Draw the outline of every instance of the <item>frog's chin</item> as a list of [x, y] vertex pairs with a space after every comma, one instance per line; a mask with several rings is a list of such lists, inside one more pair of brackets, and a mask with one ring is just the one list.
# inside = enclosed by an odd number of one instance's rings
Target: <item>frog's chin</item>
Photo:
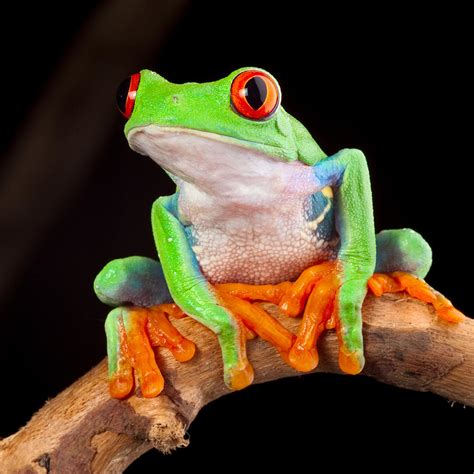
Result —
[[134, 148], [132, 142], [134, 141], [133, 137], [144, 132], [159, 139], [170, 135], [181, 138], [184, 135], [198, 137], [214, 142], [218, 142], [255, 151], [267, 156], [272, 159], [278, 161], [290, 162], [297, 160], [297, 156], [286, 156], [286, 152], [278, 147], [259, 142], [240, 139], [225, 135], [189, 128], [174, 126], [147, 125], [140, 127], [136, 127], [128, 131], [127, 138], [131, 147], [136, 151], [143, 154], [140, 150]]
[[149, 125], [131, 129], [127, 137], [131, 148], [138, 153], [148, 156], [168, 172], [179, 179], [197, 186], [201, 189], [212, 193], [221, 192], [224, 184], [227, 190], [233, 187], [241, 190], [269, 186], [276, 192], [288, 186], [288, 178], [293, 174], [292, 169], [298, 176], [298, 180], [305, 192], [308, 186], [314, 187], [314, 177], [310, 167], [298, 161], [289, 162], [260, 150], [252, 147], [252, 144], [217, 134], [184, 128]]

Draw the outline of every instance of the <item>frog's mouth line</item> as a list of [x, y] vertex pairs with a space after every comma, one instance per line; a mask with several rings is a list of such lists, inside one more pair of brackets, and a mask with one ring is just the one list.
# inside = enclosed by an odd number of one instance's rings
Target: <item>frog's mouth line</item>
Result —
[[172, 135], [176, 137], [181, 137], [190, 135], [206, 139], [215, 142], [220, 142], [232, 146], [250, 149], [257, 154], [264, 156], [276, 161], [282, 161], [287, 162], [296, 160], [298, 157], [288, 157], [282, 151], [280, 147], [265, 144], [260, 142], [240, 139], [226, 135], [223, 135], [190, 128], [153, 125], [147, 125], [145, 126], [132, 128], [127, 135], [127, 139], [132, 149], [138, 153], [146, 155], [141, 150], [135, 135], [143, 133], [156, 136], [159, 139], [166, 135]]
[[313, 183], [311, 167], [299, 161], [294, 161], [274, 156], [270, 147], [198, 130], [174, 127], [162, 127], [155, 125], [132, 128], [127, 137], [130, 147], [140, 154], [148, 156], [174, 177], [199, 186], [203, 190], [229, 193], [231, 189], [236, 192], [259, 188], [274, 189], [285, 188], [289, 177], [295, 173], [299, 175], [307, 175]]

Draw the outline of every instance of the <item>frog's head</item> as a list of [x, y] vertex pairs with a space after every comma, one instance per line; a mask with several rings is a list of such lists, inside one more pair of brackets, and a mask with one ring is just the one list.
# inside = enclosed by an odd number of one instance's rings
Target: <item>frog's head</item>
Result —
[[195, 173], [208, 173], [226, 163], [229, 167], [254, 168], [261, 162], [300, 162], [311, 165], [326, 156], [302, 124], [288, 114], [281, 106], [281, 92], [277, 81], [266, 71], [256, 68], [243, 68], [216, 82], [175, 84], [171, 83], [152, 71], [144, 70], [130, 77], [120, 85], [117, 95], [118, 107], [128, 120], [125, 126], [125, 133], [132, 149], [153, 159], [172, 175], [192, 181]]

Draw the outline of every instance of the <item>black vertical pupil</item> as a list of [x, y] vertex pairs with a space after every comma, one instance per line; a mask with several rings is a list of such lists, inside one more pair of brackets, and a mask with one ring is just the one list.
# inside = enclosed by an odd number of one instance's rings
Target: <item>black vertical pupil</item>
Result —
[[131, 77], [129, 77], [123, 81], [122, 82], [117, 89], [116, 98], [117, 105], [120, 111], [124, 114], [125, 114], [126, 104], [131, 82]]
[[265, 82], [262, 78], [257, 76], [252, 78], [247, 81], [246, 86], [246, 98], [248, 103], [254, 110], [258, 110], [265, 102], [267, 95], [267, 87]]

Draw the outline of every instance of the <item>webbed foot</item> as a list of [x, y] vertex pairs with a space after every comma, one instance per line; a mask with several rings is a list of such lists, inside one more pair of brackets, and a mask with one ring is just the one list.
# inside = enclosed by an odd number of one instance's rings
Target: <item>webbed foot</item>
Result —
[[[278, 304], [283, 312], [291, 317], [297, 316], [303, 312], [302, 320], [296, 340], [289, 353], [289, 364], [297, 370], [304, 372], [310, 371], [317, 367], [319, 360], [317, 349], [317, 341], [324, 330], [336, 328], [339, 338], [339, 365], [342, 371], [351, 374], [357, 374], [362, 370], [364, 363], [362, 340], [358, 333], [360, 308], [357, 303], [357, 297], [360, 293], [360, 281], [355, 289], [345, 286], [345, 293], [354, 294], [354, 300], [350, 308], [344, 305], [344, 296], [341, 303], [341, 290], [344, 286], [343, 271], [343, 266], [340, 261], [336, 260], [309, 267], [300, 276], [287, 290]], [[349, 314], [350, 318], [345, 314], [341, 314], [341, 307]], [[350, 285], [352, 281], [345, 284]]]
[[134, 370], [137, 377], [143, 396], [147, 398], [155, 397], [163, 390], [164, 380], [156, 361], [152, 347], [166, 347], [178, 361], [183, 362], [190, 360], [195, 354], [195, 344], [184, 337], [170, 322], [168, 316], [181, 317], [185, 314], [174, 304], [162, 304], [148, 308], [142, 307], [124, 306], [116, 308], [109, 313], [105, 325], [106, 329], [109, 372], [109, 390], [112, 397], [117, 398], [124, 398], [130, 394], [134, 385]]
[[287, 282], [277, 285], [251, 285], [235, 283], [228, 283], [215, 285], [215, 289], [224, 306], [232, 312], [244, 325], [247, 331], [251, 331], [251, 338], [256, 335], [269, 342], [275, 346], [280, 352], [288, 353], [294, 341], [294, 335], [271, 316], [261, 307], [251, 302], [257, 300], [278, 304], [285, 290], [290, 284]]
[[453, 323], [459, 323], [465, 316], [460, 311], [456, 309], [448, 299], [428, 285], [425, 281], [409, 273], [403, 272], [394, 272], [389, 274], [376, 273], [368, 280], [368, 285], [372, 293], [376, 296], [381, 296], [385, 293], [390, 293], [406, 291], [412, 297], [427, 303], [432, 304], [438, 316], [444, 320]]
[[[216, 286], [220, 291], [223, 302], [242, 319], [243, 323], [261, 337], [277, 347], [285, 360], [294, 368], [304, 372], [313, 370], [318, 364], [317, 341], [323, 330], [337, 328], [340, 342], [339, 365], [344, 372], [352, 374], [360, 373], [364, 364], [362, 338], [360, 331], [360, 306], [357, 301], [362, 301], [365, 293], [365, 282], [356, 281], [355, 289], [349, 286], [354, 282], [348, 282], [345, 287], [342, 275], [343, 265], [338, 260], [313, 266], [304, 271], [295, 282], [285, 282], [275, 285], [222, 284]], [[278, 305], [287, 316], [295, 317], [304, 313], [298, 334], [294, 335], [260, 307], [251, 303], [251, 301], [264, 301]], [[342, 318], [338, 300], [343, 302], [344, 307]], [[351, 296], [355, 302], [350, 304], [345, 303]], [[344, 286], [344, 292], [340, 291]]]

